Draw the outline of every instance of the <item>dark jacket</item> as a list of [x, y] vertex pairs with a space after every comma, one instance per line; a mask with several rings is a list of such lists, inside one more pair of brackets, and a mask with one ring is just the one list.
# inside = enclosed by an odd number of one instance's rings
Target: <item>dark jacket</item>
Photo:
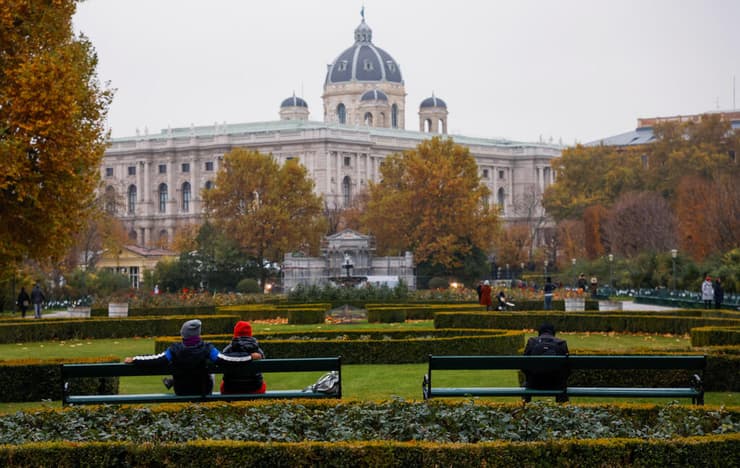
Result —
[[718, 307], [722, 304], [724, 297], [724, 293], [723, 288], [720, 281], [715, 281], [714, 284], [714, 299], [715, 303]]
[[[260, 389], [263, 383], [263, 377], [261, 373], [231, 372], [225, 371], [223, 375], [223, 393], [249, 393]], [[265, 355], [258, 342], [254, 337], [243, 336], [232, 339], [232, 342], [223, 349], [222, 354], [231, 357], [238, 357], [249, 356], [254, 352], [260, 353], [263, 359]]]
[[[26, 291], [22, 290], [19, 294], [17, 300], [17, 304], [19, 308], [27, 308], [30, 304], [30, 297]], [[24, 305], [24, 301], [28, 303]]]
[[[568, 355], [569, 353], [567, 342], [548, 333], [544, 333], [536, 337], [529, 338], [525, 348], [524, 355]], [[542, 370], [525, 371], [526, 381], [525, 386], [537, 389], [554, 389], [565, 388], [569, 372], [566, 370], [556, 370], [554, 371]], [[545, 347], [549, 349], [545, 352], [542, 351]]]
[[208, 362], [221, 363], [234, 363], [251, 361], [251, 356], [230, 357], [222, 354], [210, 343], [201, 340], [197, 345], [187, 346], [182, 343], [174, 343], [163, 353], [152, 355], [137, 356], [133, 358], [132, 364], [141, 366], [156, 367], [171, 365], [174, 384], [174, 390], [176, 395], [206, 395], [212, 393], [213, 381], [207, 369]]
[[30, 295], [31, 301], [34, 304], [40, 304], [44, 302], [45, 298], [45, 297], [41, 290], [38, 286], [34, 286], [32, 290]]

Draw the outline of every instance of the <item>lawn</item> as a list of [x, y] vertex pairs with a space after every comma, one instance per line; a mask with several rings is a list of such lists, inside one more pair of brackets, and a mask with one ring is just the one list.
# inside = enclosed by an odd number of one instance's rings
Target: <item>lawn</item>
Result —
[[[426, 370], [426, 363], [395, 365], [343, 365], [343, 397], [348, 399], [381, 400], [400, 398], [407, 400], [421, 400], [421, 382]], [[0, 345], [0, 353], [5, 359], [106, 356], [111, 355], [121, 357], [152, 353], [154, 349], [154, 340], [150, 338], [133, 338], [129, 339], [75, 340], [63, 342], [43, 342]], [[688, 351], [690, 346], [689, 336], [600, 333], [564, 333], [559, 335], [568, 341], [571, 352], [576, 353], [580, 350], [613, 351], [643, 349], [674, 351]], [[458, 371], [435, 374], [435, 383], [445, 386], [464, 385], [516, 386], [517, 382], [516, 371]], [[432, 322], [417, 322], [403, 325], [393, 324], [386, 325], [368, 324], [304, 326], [266, 324], [254, 323], [255, 335], [277, 331], [336, 330], [376, 328], [432, 328]], [[271, 374], [264, 376], [270, 389], [292, 389], [303, 388], [314, 382], [321, 373], [287, 373], [283, 374]], [[153, 377], [130, 377], [121, 380], [121, 393], [154, 393], [164, 391], [160, 378]], [[740, 405], [740, 393], [714, 393], [706, 394], [706, 404]], [[0, 404], [0, 412], [9, 412], [24, 408], [39, 407], [39, 403]], [[581, 398], [577, 402], [610, 401], [626, 401], [617, 399]], [[659, 398], [629, 401], [632, 402], [660, 402]], [[516, 398], [498, 398], [497, 401], [516, 401]], [[59, 402], [41, 403], [59, 407]], [[536, 335], [533, 331], [528, 336]]]

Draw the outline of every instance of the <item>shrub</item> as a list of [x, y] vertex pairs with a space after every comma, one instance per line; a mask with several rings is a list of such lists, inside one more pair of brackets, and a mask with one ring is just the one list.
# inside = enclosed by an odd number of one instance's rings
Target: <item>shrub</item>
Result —
[[428, 285], [429, 289], [445, 289], [449, 288], [449, 282], [447, 278], [441, 277], [434, 277], [429, 280], [429, 284]]
[[245, 278], [238, 283], [236, 288], [237, 292], [244, 293], [257, 293], [261, 292], [259, 284], [257, 280], [252, 278]]

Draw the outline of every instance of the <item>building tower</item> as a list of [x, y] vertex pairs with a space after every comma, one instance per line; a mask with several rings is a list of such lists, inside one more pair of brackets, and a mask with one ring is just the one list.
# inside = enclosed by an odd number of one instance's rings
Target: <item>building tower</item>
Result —
[[425, 133], [436, 133], [447, 134], [447, 120], [448, 112], [446, 103], [442, 99], [435, 97], [433, 93], [432, 96], [423, 100], [420, 105], [419, 112], [419, 131]]
[[296, 97], [294, 92], [293, 96], [282, 101], [279, 112], [281, 120], [308, 120], [309, 112], [308, 105], [304, 99]]
[[354, 32], [355, 41], [353, 45], [341, 53], [328, 67], [322, 96], [324, 107], [324, 121], [328, 123], [386, 128], [405, 128], [405, 102], [406, 92], [399, 65], [387, 52], [372, 43], [372, 29], [365, 23], [364, 12], [362, 20]]

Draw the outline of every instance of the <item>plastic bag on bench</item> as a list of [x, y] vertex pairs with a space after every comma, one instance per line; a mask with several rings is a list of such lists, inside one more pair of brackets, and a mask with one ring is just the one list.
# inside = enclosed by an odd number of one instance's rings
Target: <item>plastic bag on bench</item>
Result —
[[325, 374], [318, 379], [316, 383], [309, 386], [303, 389], [303, 392], [308, 392], [332, 394], [338, 392], [339, 388], [339, 373], [336, 371], [332, 371]]

